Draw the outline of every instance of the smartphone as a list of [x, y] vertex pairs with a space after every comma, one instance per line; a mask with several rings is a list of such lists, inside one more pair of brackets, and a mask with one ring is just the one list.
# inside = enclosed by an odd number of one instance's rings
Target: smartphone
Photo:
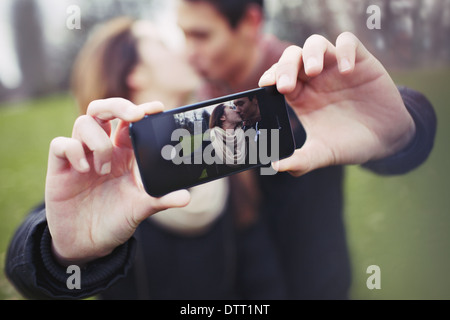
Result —
[[130, 124], [130, 135], [143, 185], [147, 193], [157, 198], [173, 191], [189, 188], [253, 168], [260, 168], [261, 174], [270, 175], [276, 173], [270, 163], [288, 157], [305, 141], [294, 141], [287, 105], [284, 96], [277, 91], [275, 85], [247, 91], [173, 109], [157, 114], [145, 116], [142, 120]]

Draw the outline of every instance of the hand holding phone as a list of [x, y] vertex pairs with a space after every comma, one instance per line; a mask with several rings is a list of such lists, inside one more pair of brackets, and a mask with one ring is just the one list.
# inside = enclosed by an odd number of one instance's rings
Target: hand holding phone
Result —
[[[105, 256], [132, 236], [139, 223], [154, 213], [168, 208], [185, 206], [190, 200], [189, 192], [182, 191], [157, 199], [149, 196], [142, 188], [135, 174], [135, 159], [128, 133], [129, 122], [141, 120], [146, 114], [159, 113], [164, 109], [160, 103], [153, 103], [137, 106], [123, 99], [107, 99], [92, 102], [87, 110], [87, 114], [79, 117], [74, 124], [72, 137], [60, 137], [53, 140], [50, 146], [45, 191], [46, 216], [52, 239], [53, 254], [62, 265], [76, 264], [81, 265], [97, 258]], [[112, 119], [120, 120], [117, 129], [112, 133], [111, 124]]]
[[285, 95], [288, 102], [304, 125], [308, 138], [303, 148], [296, 150], [295, 155], [279, 163], [279, 171], [288, 171], [297, 177], [313, 170], [333, 165], [362, 164], [372, 160], [384, 159], [398, 152], [411, 142], [415, 134], [415, 124], [404, 103], [397, 87], [384, 67], [364, 46], [356, 36], [347, 31], [338, 36], [335, 46], [322, 36], [314, 35], [307, 39], [303, 47], [291, 46], [286, 49], [277, 63], [272, 66], [261, 78], [259, 84], [265, 86], [276, 84], [279, 91]]
[[293, 154], [296, 147], [304, 143], [300, 141], [294, 141], [284, 96], [279, 93], [274, 86], [243, 92], [182, 107], [157, 114], [147, 116], [142, 120], [130, 124], [130, 135], [144, 188], [150, 195], [158, 197], [176, 190], [185, 189], [253, 168], [261, 168], [261, 174], [267, 175], [276, 173], [271, 166], [272, 162], [288, 157]]

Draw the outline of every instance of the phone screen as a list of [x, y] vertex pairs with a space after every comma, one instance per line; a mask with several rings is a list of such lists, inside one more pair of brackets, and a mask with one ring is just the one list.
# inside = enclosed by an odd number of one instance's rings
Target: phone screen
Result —
[[284, 96], [278, 93], [274, 87], [256, 89], [187, 106], [148, 116], [141, 120], [130, 125], [130, 134], [143, 184], [147, 192], [153, 196], [160, 196], [176, 190], [188, 188], [252, 168], [261, 167], [261, 174], [269, 175], [277, 173], [271, 168], [271, 162], [291, 156], [296, 147], [291, 128]]

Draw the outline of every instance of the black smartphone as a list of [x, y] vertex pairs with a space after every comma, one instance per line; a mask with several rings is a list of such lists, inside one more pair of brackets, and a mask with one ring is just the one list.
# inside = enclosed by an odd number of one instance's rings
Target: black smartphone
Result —
[[270, 163], [291, 156], [297, 147], [303, 145], [304, 141], [294, 141], [285, 97], [277, 91], [275, 85], [247, 91], [173, 109], [157, 114], [145, 116], [142, 120], [130, 124], [130, 135], [144, 188], [150, 196], [159, 197], [176, 190], [185, 189], [249, 169], [260, 168], [262, 175], [271, 175], [276, 173]]

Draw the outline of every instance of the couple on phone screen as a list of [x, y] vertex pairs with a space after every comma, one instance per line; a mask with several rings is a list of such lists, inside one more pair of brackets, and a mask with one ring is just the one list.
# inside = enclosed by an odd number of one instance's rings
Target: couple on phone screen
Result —
[[235, 100], [229, 103], [224, 103], [217, 105], [211, 114], [210, 121], [210, 130], [211, 142], [223, 163], [231, 167], [240, 165], [246, 163], [247, 152], [246, 143], [246, 133], [250, 129], [256, 129], [250, 133], [251, 138], [256, 144], [259, 131], [258, 125], [261, 118], [257, 99], [255, 95], [252, 97], [243, 97]]

